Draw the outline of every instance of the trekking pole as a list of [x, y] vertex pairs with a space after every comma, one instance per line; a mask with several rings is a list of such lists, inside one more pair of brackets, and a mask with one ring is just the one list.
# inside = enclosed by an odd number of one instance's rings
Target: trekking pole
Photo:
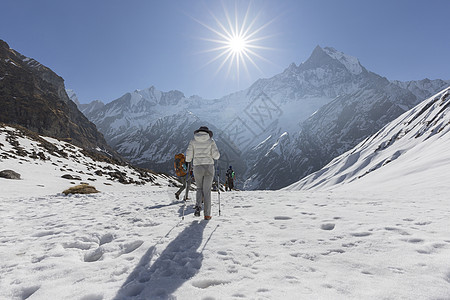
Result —
[[185, 195], [183, 201], [184, 203], [182, 213], [182, 220], [184, 220], [184, 217], [186, 206], [188, 195], [188, 190], [190, 187], [189, 180], [190, 182], [190, 163], [187, 163], [187, 176], [185, 184]]
[[182, 216], [182, 220], [184, 220], [184, 215], [186, 207], [186, 200], [183, 200], [184, 204], [183, 203]]
[[217, 182], [218, 194], [219, 210], [219, 216], [221, 215], [221, 211], [220, 198], [220, 171], [219, 164], [218, 162], [217, 169]]
[[185, 185], [186, 185], [185, 190], [185, 194], [184, 199], [187, 200], [188, 198], [188, 194], [190, 186], [191, 174], [190, 175], [191, 171], [191, 163], [187, 163], [187, 177]]

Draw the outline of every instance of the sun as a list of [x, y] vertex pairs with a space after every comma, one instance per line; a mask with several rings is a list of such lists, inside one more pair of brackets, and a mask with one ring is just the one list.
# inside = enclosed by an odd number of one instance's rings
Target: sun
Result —
[[235, 54], [240, 54], [248, 51], [245, 38], [244, 38], [240, 36], [235, 36], [228, 40], [228, 46], [230, 50], [231, 51]]
[[211, 25], [196, 19], [193, 19], [209, 30], [211, 37], [201, 39], [210, 43], [212, 47], [202, 52], [208, 52], [215, 53], [210, 60], [206, 62], [205, 66], [215, 63], [217, 65], [216, 74], [227, 68], [227, 76], [234, 75], [233, 77], [239, 80], [241, 72], [245, 72], [250, 78], [249, 69], [252, 68], [257, 69], [261, 74], [263, 73], [259, 65], [260, 61], [271, 62], [261, 54], [261, 52], [273, 49], [263, 44], [270, 36], [264, 34], [264, 30], [274, 21], [264, 22], [259, 21], [260, 12], [254, 14], [250, 2], [247, 8], [242, 11], [238, 9], [236, 0], [233, 14], [229, 10], [222, 1], [221, 19], [211, 12], [210, 13], [213, 21]]

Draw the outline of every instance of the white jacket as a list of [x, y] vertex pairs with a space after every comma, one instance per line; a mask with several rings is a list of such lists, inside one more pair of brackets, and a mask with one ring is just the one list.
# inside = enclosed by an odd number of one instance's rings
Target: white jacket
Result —
[[202, 165], [214, 165], [214, 160], [218, 160], [220, 158], [220, 154], [215, 141], [211, 138], [207, 132], [200, 131], [194, 134], [194, 139], [191, 140], [186, 151], [186, 161], [189, 162], [193, 161], [193, 166]]

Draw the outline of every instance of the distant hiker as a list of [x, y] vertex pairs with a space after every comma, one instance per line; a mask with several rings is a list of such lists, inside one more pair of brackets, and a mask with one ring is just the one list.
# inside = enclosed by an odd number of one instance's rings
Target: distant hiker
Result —
[[232, 168], [232, 166], [229, 166], [229, 168], [226, 173], [226, 190], [229, 189], [230, 191], [235, 188], [234, 187], [235, 173]]
[[211, 188], [215, 172], [214, 167], [214, 160], [218, 160], [220, 156], [219, 151], [215, 142], [212, 138], [213, 134], [206, 126], [203, 126], [194, 132], [194, 137], [189, 144], [186, 153], [186, 162], [193, 162], [193, 171], [197, 185], [196, 200], [195, 215], [199, 217], [203, 198], [204, 203], [204, 219], [207, 220], [211, 219]]
[[188, 169], [188, 165], [185, 160], [185, 157], [183, 153], [179, 153], [175, 155], [174, 162], [174, 166], [176, 175], [180, 178], [180, 181], [182, 185], [179, 189], [175, 194], [176, 199], [179, 200], [179, 197], [183, 190], [187, 187], [186, 194], [186, 199], [188, 196], [190, 181], [188, 174], [190, 172]]

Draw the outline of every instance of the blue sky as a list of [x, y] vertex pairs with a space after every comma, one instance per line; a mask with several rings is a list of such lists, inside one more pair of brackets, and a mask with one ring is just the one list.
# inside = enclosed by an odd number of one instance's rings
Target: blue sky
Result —
[[[315, 0], [308, 1], [296, 0], [220, 1], [168, 0], [164, 1], [142, 0], [80, 0], [74, 1], [52, 0], [0, 0], [0, 37], [16, 50], [43, 63], [65, 79], [66, 87], [74, 89], [83, 104], [94, 100], [111, 101], [128, 92], [153, 86], [162, 91], [181, 90], [186, 96], [199, 95], [205, 98], [217, 98], [249, 86], [259, 78], [268, 78], [280, 73], [293, 62], [299, 64], [307, 59], [316, 45], [331, 47], [358, 58], [367, 69], [393, 80], [450, 79], [450, 24], [448, 16], [450, 0]], [[251, 44], [262, 48], [253, 50], [259, 56], [251, 55], [253, 64], [247, 58], [247, 72], [242, 64], [238, 72], [234, 64], [229, 70], [227, 64], [220, 68], [224, 56], [210, 63], [221, 51], [208, 51], [219, 45], [211, 40], [223, 39], [213, 30], [220, 31], [220, 24], [227, 28], [226, 14], [234, 24], [236, 14], [241, 25], [246, 14], [248, 24], [254, 20], [249, 32], [256, 32], [253, 37], [260, 39]]]

